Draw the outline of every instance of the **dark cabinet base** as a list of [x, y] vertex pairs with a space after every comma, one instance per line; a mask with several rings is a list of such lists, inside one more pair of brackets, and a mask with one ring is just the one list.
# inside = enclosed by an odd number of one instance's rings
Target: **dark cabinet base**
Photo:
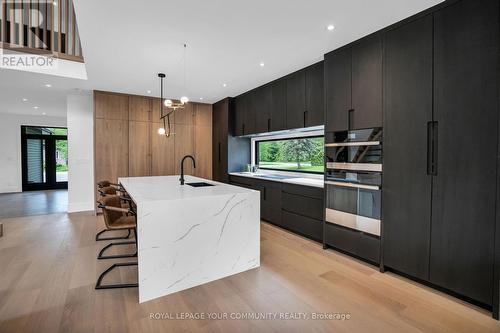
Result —
[[378, 265], [380, 261], [380, 239], [376, 237], [367, 234], [330, 223], [325, 223], [325, 231], [324, 240], [326, 245], [373, 264]]
[[313, 240], [320, 242], [323, 240], [323, 189], [313, 187], [282, 183], [278, 182], [231, 175], [230, 180], [231, 184], [260, 191], [261, 195], [261, 219], [272, 224], [283, 228]]
[[[485, 304], [473, 299], [440, 286], [432, 283], [426, 280], [421, 279], [389, 267], [387, 266], [381, 266], [381, 272], [391, 272], [413, 281], [414, 281], [423, 285], [439, 291], [446, 294], [474, 305], [478, 307], [482, 308], [488, 311], [492, 311], [492, 306], [488, 304]], [[495, 313], [493, 313], [493, 317], [498, 320], [499, 319], [495, 317]]]
[[299, 234], [306, 237], [317, 241], [322, 243], [323, 234], [323, 230], [322, 221], [317, 220], [304, 216], [303, 216], [283, 210], [282, 213], [282, 221], [280, 226], [284, 228]]

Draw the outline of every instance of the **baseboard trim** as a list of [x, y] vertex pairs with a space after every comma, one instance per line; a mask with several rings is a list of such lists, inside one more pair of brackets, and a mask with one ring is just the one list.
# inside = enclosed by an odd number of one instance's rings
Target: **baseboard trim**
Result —
[[68, 203], [68, 213], [82, 212], [87, 211], [92, 211], [94, 210], [94, 206], [93, 202], [82, 202], [80, 203]]

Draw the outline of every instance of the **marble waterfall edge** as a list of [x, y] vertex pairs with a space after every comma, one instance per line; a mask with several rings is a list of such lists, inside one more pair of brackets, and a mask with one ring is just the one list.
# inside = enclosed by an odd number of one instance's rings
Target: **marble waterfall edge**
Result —
[[[213, 196], [202, 196], [162, 201], [144, 201], [137, 204], [138, 222], [139, 302], [143, 302], [235, 274], [260, 266], [260, 196], [255, 190], [240, 190], [230, 193]], [[222, 183], [221, 186], [233, 187]]]

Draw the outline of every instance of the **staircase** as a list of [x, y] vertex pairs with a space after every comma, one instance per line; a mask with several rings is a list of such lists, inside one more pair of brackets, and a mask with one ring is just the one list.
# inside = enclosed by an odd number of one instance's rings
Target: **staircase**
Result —
[[71, 61], [84, 62], [84, 61], [73, 4], [72, 0], [57, 0], [53, 1], [43, 0], [0, 0], [0, 48], [27, 53], [50, 56]]

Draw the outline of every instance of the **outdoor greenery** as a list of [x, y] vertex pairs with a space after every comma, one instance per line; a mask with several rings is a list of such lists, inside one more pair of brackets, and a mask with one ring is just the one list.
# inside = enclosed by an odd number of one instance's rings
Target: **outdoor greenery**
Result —
[[57, 164], [56, 167], [56, 171], [59, 172], [64, 172], [68, 171], [68, 166], [64, 164]]
[[270, 168], [274, 169], [322, 172], [324, 171], [324, 137], [313, 137], [309, 138], [290, 139], [270, 141], [262, 141], [258, 143], [258, 165], [262, 168]]
[[[67, 140], [56, 140], [56, 151], [58, 152], [57, 159], [56, 171], [59, 172], [64, 172], [68, 171], [68, 145]], [[65, 128], [53, 128], [49, 129], [53, 132], [53, 135], [61, 135], [66, 136], [67, 134], [67, 129]]]

